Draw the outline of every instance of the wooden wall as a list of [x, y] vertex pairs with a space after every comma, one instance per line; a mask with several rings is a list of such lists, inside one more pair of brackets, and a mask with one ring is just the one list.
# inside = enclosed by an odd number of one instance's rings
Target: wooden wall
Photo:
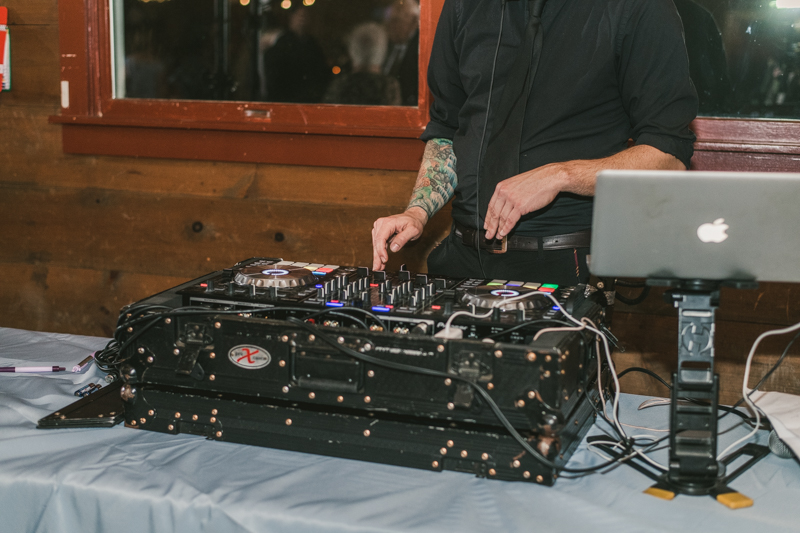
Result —
[[[178, 283], [251, 256], [264, 255], [328, 263], [366, 265], [371, 263], [370, 229], [374, 219], [403, 209], [415, 177], [413, 172], [386, 171], [63, 155], [60, 126], [47, 123], [48, 116], [59, 113], [59, 65], [57, 1], [53, 0], [7, 0], [12, 36], [13, 91], [0, 94], [0, 326], [101, 336], [110, 336], [120, 306]], [[723, 401], [734, 402], [740, 385], [743, 359], [758, 332], [800, 321], [800, 289], [797, 285], [765, 284], [758, 291], [725, 291], [718, 326], [718, 370], [722, 373]], [[634, 364], [652, 368], [667, 379], [676, 359], [677, 324], [675, 311], [654, 296], [635, 308], [617, 307], [613, 328], [627, 348], [615, 358], [620, 369]], [[391, 261], [390, 269], [405, 263], [419, 271], [431, 246], [448, 232], [449, 223], [447, 210], [433, 219], [423, 239]], [[793, 357], [771, 382], [773, 388], [800, 393], [797, 357]], [[667, 392], [648, 378], [633, 376], [623, 379], [625, 390], [663, 395]], [[766, 342], [753, 374], [760, 374], [788, 339]]]

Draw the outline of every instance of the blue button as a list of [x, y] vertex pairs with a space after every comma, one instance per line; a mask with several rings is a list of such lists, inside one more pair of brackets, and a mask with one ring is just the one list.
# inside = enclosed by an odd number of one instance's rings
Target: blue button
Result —
[[341, 302], [329, 302], [331, 301], [325, 303], [325, 305], [331, 307], [343, 307], [345, 304]]

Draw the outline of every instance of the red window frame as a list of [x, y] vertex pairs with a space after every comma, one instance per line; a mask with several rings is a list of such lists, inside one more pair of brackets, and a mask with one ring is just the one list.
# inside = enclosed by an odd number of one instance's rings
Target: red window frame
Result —
[[425, 80], [435, 26], [445, 0], [420, 0], [419, 102], [417, 107], [399, 106], [345, 106], [256, 102], [224, 102], [171, 100], [112, 99], [112, 86], [109, 0], [59, 0], [59, 13], [62, 93], [68, 85], [68, 107], [62, 107], [61, 114], [50, 118], [51, 122], [63, 124], [63, 150], [68, 153], [154, 157], [412, 170], [418, 168], [424, 146], [418, 139], [428, 121], [431, 98]]
[[[431, 98], [425, 80], [435, 28], [444, 0], [421, 0], [419, 107], [384, 107], [171, 100], [112, 99], [110, 25], [108, 0], [59, 0], [59, 18], [62, 84], [68, 83], [69, 105], [50, 121], [63, 125], [63, 151], [77, 154], [110, 155], [408, 170], [418, 169], [424, 145], [417, 139], [427, 123]], [[800, 121], [702, 117], [693, 121], [692, 128], [698, 136], [693, 168], [737, 170], [800, 170]]]

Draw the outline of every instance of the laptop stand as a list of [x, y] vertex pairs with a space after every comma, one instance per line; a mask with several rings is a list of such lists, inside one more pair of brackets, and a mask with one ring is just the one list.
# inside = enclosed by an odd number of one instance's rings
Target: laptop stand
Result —
[[[672, 376], [672, 389], [670, 409], [669, 459], [668, 471], [659, 475], [635, 462], [628, 464], [658, 482], [644, 492], [665, 499], [673, 499], [676, 494], [697, 495], [709, 495], [730, 508], [734, 509], [752, 506], [753, 500], [728, 487], [728, 483], [769, 453], [768, 447], [748, 444], [722, 461], [717, 461], [717, 411], [719, 395], [719, 376], [714, 371], [715, 311], [719, 305], [720, 287], [725, 286], [741, 289], [754, 289], [759, 285], [754, 281], [724, 281], [661, 279], [649, 278], [646, 285], [671, 288], [665, 294], [665, 299], [676, 307], [679, 313], [678, 336], [678, 369]], [[750, 459], [735, 471], [727, 475], [724, 468], [741, 455], [749, 455]]]

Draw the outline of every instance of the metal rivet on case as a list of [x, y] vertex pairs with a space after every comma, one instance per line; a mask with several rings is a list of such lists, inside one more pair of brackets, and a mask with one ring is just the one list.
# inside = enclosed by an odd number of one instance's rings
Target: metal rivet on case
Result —
[[288, 342], [289, 338], [287, 335], [284, 335], [279, 339], [283, 342]]
[[485, 461], [488, 460], [489, 456], [488, 453], [483, 452], [481, 456], [481, 459]]
[[446, 386], [450, 386], [452, 384], [452, 380], [450, 378], [446, 378], [444, 381], [444, 383]]
[[145, 350], [143, 347], [139, 347], [141, 348], [137, 348], [139, 349], [137, 350], [139, 354], [142, 354], [146, 351]]
[[527, 395], [529, 399], [534, 399], [536, 395], [535, 391], [531, 390], [532, 391], [529, 391]]
[[494, 388], [494, 384], [490, 382], [490, 383], [487, 384], [487, 388], [488, 390], [492, 390]]
[[369, 377], [373, 377], [375, 376], [375, 372], [373, 370], [369, 370], [367, 373], [368, 378]]
[[545, 362], [550, 362], [552, 359], [553, 358], [549, 355], [546, 355], [545, 358]]
[[179, 418], [181, 417], [181, 413], [179, 412], [177, 412], [174, 414], [174, 418]]
[[144, 418], [140, 418], [140, 423], [142, 424], [146, 423], [146, 419]]
[[165, 324], [171, 324], [171, 320], [170, 318], [166, 318], [165, 320]]
[[495, 476], [496, 474], [496, 470], [494, 469], [489, 469], [489, 475], [491, 476]]
[[434, 468], [438, 468], [439, 466], [439, 462], [437, 461], [433, 461], [432, 463], [432, 467]]
[[211, 423], [216, 423], [217, 420], [216, 417], [211, 417], [210, 420]]
[[446, 455], [447, 453], [447, 448], [443, 447], [439, 450], [441, 455]]
[[521, 399], [516, 401], [516, 407], [521, 408], [523, 408], [525, 405], [525, 401]]
[[314, 392], [309, 392], [308, 396], [310, 400], [311, 399], [315, 399], [316, 396]]
[[310, 334], [308, 337], [308, 340], [311, 342], [313, 342], [315, 339], [316, 338], [314, 334]]
[[523, 472], [523, 476], [525, 479], [529, 479], [531, 476], [530, 472], [529, 471], [525, 471]]
[[288, 426], [292, 425], [292, 420], [290, 419], [286, 419], [285, 424]]
[[363, 431], [363, 435], [366, 437], [369, 437], [371, 433], [369, 429]]
[[153, 356], [149, 356], [147, 359], [148, 364], [149, 363], [153, 363], [154, 362], [154, 358]]
[[340, 396], [337, 397], [337, 402], [342, 403], [344, 401], [344, 397], [340, 395]]
[[135, 426], [137, 425], [137, 421], [135, 420], [131, 420], [130, 425]]
[[443, 345], [438, 345], [437, 348], [437, 350], [439, 353], [444, 352], [445, 348], [445, 346]]
[[370, 403], [371, 401], [371, 400], [370, 396], [365, 396], [364, 398], [364, 402], [366, 403]]
[[214, 374], [210, 374], [212, 375], [209, 375], [209, 379], [210, 381], [214, 381], [216, 379]]
[[462, 458], [466, 458], [468, 455], [468, 451], [466, 450], [462, 450], [460, 454], [460, 455]]
[[537, 475], [536, 478], [536, 482], [538, 483], [542, 483], [543, 481], [543, 476], [541, 475]]
[[151, 416], [153, 416], [155, 413], [155, 411], [151, 409], [151, 410], [148, 411], [148, 415]]
[[168, 429], [169, 431], [173, 431], [174, 429], [174, 425], [170, 424], [169, 426], [168, 424]]
[[215, 359], [216, 355], [214, 352], [212, 352], [209, 354], [209, 358], [211, 359]]
[[220, 329], [221, 328], [221, 324], [220, 322], [216, 322], [215, 321], [214, 326], [216, 329]]
[[337, 338], [337, 342], [340, 344], [343, 344], [345, 341], [344, 337], [341, 337], [341, 336]]
[[496, 350], [494, 353], [494, 356], [497, 358], [501, 358], [503, 354], [504, 353], [500, 350]]
[[282, 392], [284, 393], [288, 393], [290, 389], [289, 388], [288, 386], [283, 386], [282, 388]]
[[285, 367], [286, 365], [286, 364], [285, 360], [280, 360], [279, 362], [279, 366], [281, 367]]
[[449, 410], [453, 410], [454, 408], [455, 407], [453, 402], [448, 402], [447, 405], [447, 409]]
[[454, 445], [454, 441], [452, 440], [448, 440], [446, 444], [448, 448], [449, 447], [453, 447]]
[[216, 415], [218, 414], [218, 410], [216, 409], [212, 409], [211, 412], [212, 415]]
[[193, 421], [197, 421], [199, 417], [197, 417], [199, 416], [195, 414], [191, 416]]
[[527, 356], [526, 354], [526, 359], [530, 362], [535, 362], [537, 358], [536, 354], [533, 352], [528, 352]]
[[174, 356], [175, 355], [179, 355], [180, 354], [180, 350], [177, 348], [176, 347], [173, 351]]
[[218, 438], [222, 436], [222, 431], [217, 431], [216, 433], [216, 437], [218, 437]]
[[521, 463], [519, 460], [514, 460], [512, 463], [512, 467], [515, 468], [516, 468], [520, 467]]
[[132, 327], [128, 327], [127, 330], [128, 333], [133, 332], [133, 328]]

